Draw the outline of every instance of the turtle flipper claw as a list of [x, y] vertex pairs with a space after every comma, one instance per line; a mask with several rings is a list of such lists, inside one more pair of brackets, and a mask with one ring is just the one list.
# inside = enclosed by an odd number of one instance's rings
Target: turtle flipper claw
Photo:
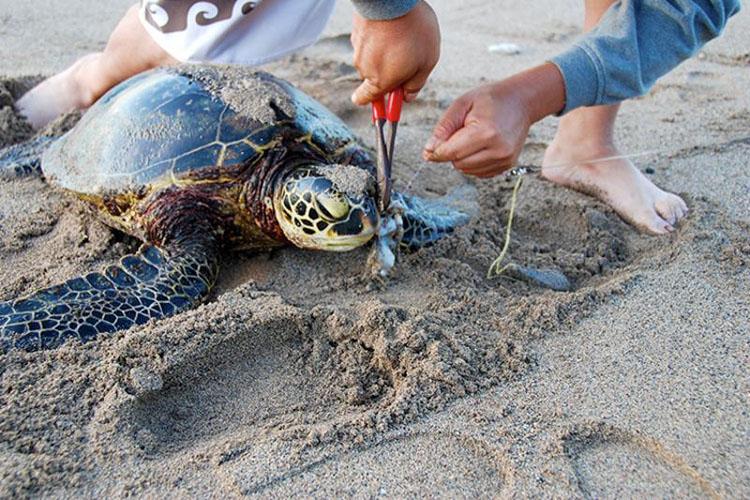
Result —
[[0, 179], [5, 178], [13, 178], [24, 177], [33, 175], [42, 176], [41, 163], [41, 158], [44, 151], [55, 138], [44, 136], [37, 136], [27, 141], [10, 146], [0, 150]]
[[0, 348], [4, 351], [19, 349], [30, 351], [55, 348], [73, 337], [83, 342], [93, 339], [102, 334], [123, 330], [150, 320], [164, 318], [191, 308], [207, 296], [215, 280], [218, 266], [213, 248], [194, 244], [186, 247], [173, 247], [163, 250], [145, 244], [138, 253], [123, 257], [117, 265], [110, 266], [102, 272], [94, 272], [36, 292], [29, 296], [6, 302], [0, 302]]

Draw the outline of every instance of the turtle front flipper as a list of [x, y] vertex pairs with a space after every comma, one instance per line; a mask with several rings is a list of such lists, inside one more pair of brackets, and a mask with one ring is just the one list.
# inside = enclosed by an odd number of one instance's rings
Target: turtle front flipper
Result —
[[443, 237], [451, 233], [457, 228], [468, 223], [477, 215], [479, 210], [477, 189], [467, 184], [456, 188], [446, 195], [435, 199], [427, 199], [400, 193], [394, 193], [392, 204], [399, 204], [402, 211], [403, 227], [403, 235], [400, 242], [401, 248], [408, 251], [413, 251], [426, 246], [430, 246]]
[[55, 138], [47, 136], [37, 136], [27, 141], [10, 146], [0, 150], [0, 178], [15, 178], [33, 175], [42, 176], [41, 163], [41, 159], [43, 153]]
[[164, 318], [191, 308], [206, 297], [214, 283], [218, 268], [215, 248], [208, 241], [177, 245], [162, 249], [145, 244], [137, 254], [128, 255], [102, 272], [94, 272], [36, 292], [29, 296], [6, 302], [0, 302], [0, 345], [4, 351], [17, 348], [31, 351], [57, 347], [69, 339], [76, 338], [83, 342], [93, 339], [102, 334], [118, 331], [156, 319]]

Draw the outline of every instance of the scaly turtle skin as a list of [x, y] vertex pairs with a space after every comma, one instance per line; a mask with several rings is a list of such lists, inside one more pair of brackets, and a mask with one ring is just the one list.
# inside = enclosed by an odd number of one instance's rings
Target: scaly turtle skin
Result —
[[[262, 72], [206, 66], [190, 66], [149, 71], [123, 82], [103, 96], [68, 133], [57, 139], [42, 137], [0, 151], [0, 177], [40, 174], [51, 184], [67, 191], [89, 204], [105, 223], [146, 242], [138, 253], [123, 257], [119, 263], [17, 299], [0, 303], [0, 348], [32, 350], [55, 347], [73, 337], [83, 341], [192, 308], [207, 296], [217, 276], [222, 249], [260, 249], [289, 244], [308, 249], [347, 251], [367, 243], [379, 229], [373, 162], [343, 122], [317, 102], [283, 80]], [[414, 249], [430, 244], [469, 220], [469, 215], [437, 200], [422, 200], [395, 192], [404, 222], [403, 247]]]

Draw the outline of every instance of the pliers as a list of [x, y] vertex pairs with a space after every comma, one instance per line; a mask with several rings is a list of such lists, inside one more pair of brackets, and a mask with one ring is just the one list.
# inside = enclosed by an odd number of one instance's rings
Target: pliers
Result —
[[[404, 94], [404, 89], [399, 87], [390, 93], [387, 100], [384, 96], [372, 102], [372, 119], [376, 132], [378, 201], [380, 213], [386, 212], [390, 204], [391, 190], [392, 183], [391, 174], [397, 127], [400, 117]], [[387, 120], [388, 126], [388, 136], [386, 139], [384, 128]]]

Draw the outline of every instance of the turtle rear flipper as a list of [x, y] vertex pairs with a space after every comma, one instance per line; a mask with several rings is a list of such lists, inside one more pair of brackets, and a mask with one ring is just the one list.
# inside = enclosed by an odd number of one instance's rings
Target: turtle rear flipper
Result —
[[102, 271], [71, 279], [59, 285], [38, 291], [29, 296], [6, 302], [0, 302], [0, 345], [3, 351], [19, 348], [30, 351], [53, 348], [72, 338], [76, 338], [83, 342], [93, 339], [102, 334], [118, 331], [156, 319], [164, 318], [191, 308], [207, 296], [216, 278], [218, 265], [215, 250], [212, 245], [193, 242], [189, 245], [171, 246], [164, 250], [145, 244], [137, 254], [124, 256], [117, 265], [113, 265]]
[[478, 194], [474, 186], [467, 184], [456, 188], [443, 197], [432, 199], [427, 199], [400, 193], [394, 193], [394, 201], [400, 204], [403, 209], [403, 236], [401, 240], [401, 248], [412, 252], [422, 247], [430, 246], [459, 227], [469, 223], [479, 213]]
[[0, 179], [19, 178], [33, 175], [42, 176], [41, 163], [41, 159], [43, 153], [55, 138], [47, 136], [37, 136], [29, 140], [16, 144], [0, 150]]

